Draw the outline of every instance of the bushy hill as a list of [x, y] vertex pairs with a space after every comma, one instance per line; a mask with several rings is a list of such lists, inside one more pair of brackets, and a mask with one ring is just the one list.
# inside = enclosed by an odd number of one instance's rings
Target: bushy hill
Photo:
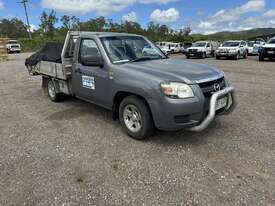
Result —
[[210, 39], [217, 40], [222, 40], [239, 39], [248, 40], [253, 39], [257, 37], [262, 37], [266, 39], [269, 37], [269, 38], [275, 36], [275, 28], [255, 28], [255, 29], [239, 31], [234, 32], [226, 31], [216, 33], [208, 35], [209, 40]]

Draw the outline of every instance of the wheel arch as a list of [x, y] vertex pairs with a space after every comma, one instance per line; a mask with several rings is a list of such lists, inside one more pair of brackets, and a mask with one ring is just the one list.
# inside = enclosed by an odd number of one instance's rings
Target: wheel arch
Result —
[[117, 120], [119, 117], [119, 107], [121, 103], [123, 100], [124, 99], [129, 96], [135, 96], [143, 100], [147, 107], [148, 107], [153, 119], [152, 111], [149, 103], [145, 97], [139, 94], [131, 92], [125, 91], [118, 91], [115, 95], [113, 99], [112, 114], [114, 120]]

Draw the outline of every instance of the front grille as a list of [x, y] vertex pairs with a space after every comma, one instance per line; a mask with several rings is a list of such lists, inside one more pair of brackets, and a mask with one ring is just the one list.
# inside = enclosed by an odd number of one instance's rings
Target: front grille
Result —
[[199, 85], [202, 91], [205, 96], [206, 97], [210, 97], [214, 91], [215, 92], [216, 92], [225, 88], [225, 81], [223, 76], [222, 78], [212, 81], [201, 83]]
[[198, 51], [197, 49], [190, 49], [189, 51], [190, 53], [194, 53]]
[[190, 115], [184, 115], [182, 116], [176, 116], [174, 117], [175, 123], [180, 124], [184, 124], [189, 122], [190, 120]]
[[16, 45], [12, 45], [11, 48], [18, 48], [20, 47]]
[[275, 48], [267, 48], [264, 50], [269, 51], [275, 51]]

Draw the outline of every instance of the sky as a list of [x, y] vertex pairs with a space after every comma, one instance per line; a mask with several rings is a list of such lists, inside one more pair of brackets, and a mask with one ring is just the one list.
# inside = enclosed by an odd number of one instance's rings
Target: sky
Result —
[[[126, 21], [134, 21], [140, 23], [144, 28], [151, 21], [161, 24], [165, 24], [175, 30], [188, 26], [192, 29], [193, 33], [202, 33], [207, 34], [222, 31], [231, 31], [244, 30], [254, 28], [258, 28], [275, 27], [275, 0], [186, 0], [29, 0], [27, 7], [29, 13], [30, 23], [34, 29], [39, 25], [39, 19], [43, 10], [48, 12], [53, 8], [57, 13], [58, 18], [65, 14], [78, 16], [81, 20], [85, 20], [102, 16], [112, 19], [117, 22]], [[0, 18], [11, 18], [16, 17], [25, 21], [25, 16], [22, 4], [18, 4], [19, 0], [0, 0]]]

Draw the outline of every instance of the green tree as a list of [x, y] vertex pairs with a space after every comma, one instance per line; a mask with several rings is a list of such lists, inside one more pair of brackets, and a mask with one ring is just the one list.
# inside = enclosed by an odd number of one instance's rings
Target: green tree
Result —
[[27, 26], [20, 20], [16, 18], [11, 18], [13, 19], [1, 19], [0, 22], [0, 36], [12, 38], [28, 37], [28, 35]]
[[44, 34], [52, 39], [54, 38], [54, 34], [56, 30], [55, 25], [58, 21], [58, 19], [54, 10], [52, 10], [48, 15], [45, 11], [41, 13], [40, 22], [41, 22], [39, 26], [42, 33], [43, 34]]

